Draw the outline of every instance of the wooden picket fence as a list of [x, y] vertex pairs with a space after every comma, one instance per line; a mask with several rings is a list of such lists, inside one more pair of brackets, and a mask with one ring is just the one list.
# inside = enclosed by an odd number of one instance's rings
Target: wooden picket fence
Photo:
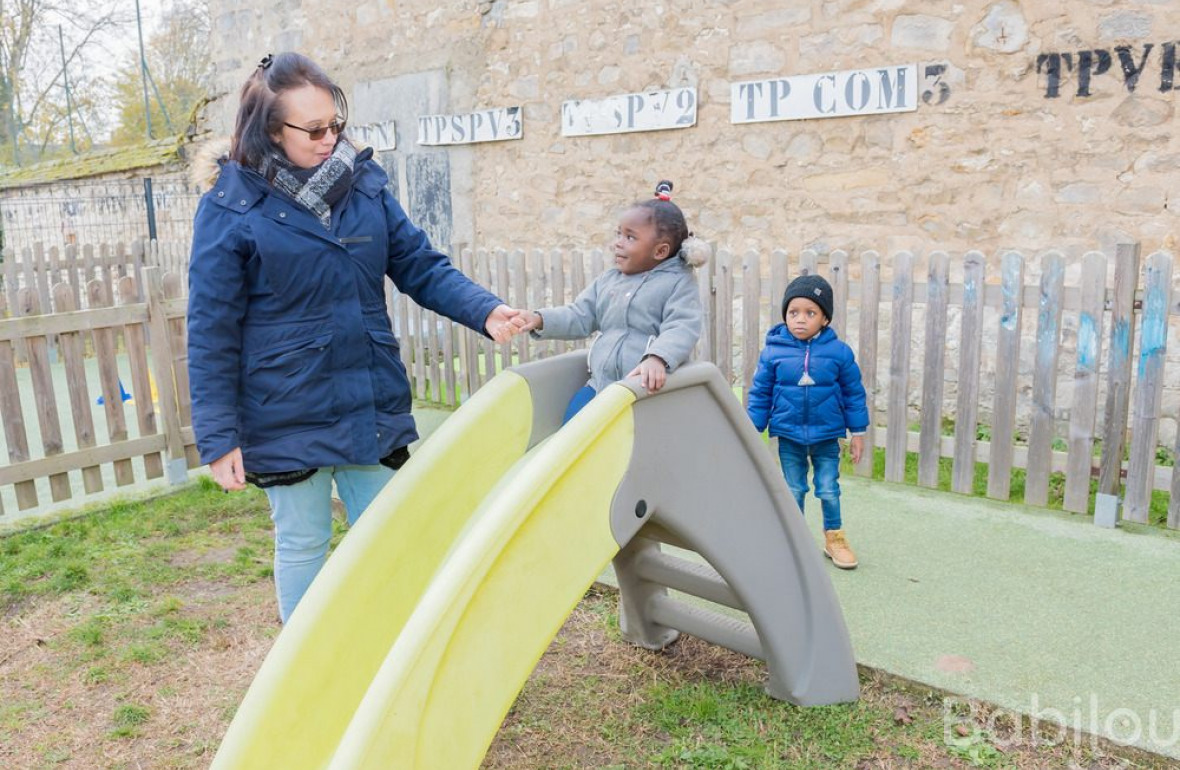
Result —
[[[1064, 475], [1064, 510], [1083, 513], [1091, 507], [1093, 477], [1097, 492], [1123, 495], [1124, 519], [1146, 522], [1153, 489], [1169, 492], [1167, 526], [1180, 529], [1180, 466], [1156, 464], [1160, 420], [1180, 417], [1162, 412], [1169, 319], [1180, 314], [1180, 306], [1171, 295], [1172, 255], [1160, 251], [1147, 260], [1140, 285], [1140, 248], [1132, 244], [1117, 247], [1110, 286], [1108, 258], [1098, 251], [1083, 255], [1077, 285], [1065, 286], [1066, 259], [1051, 251], [1034, 263], [1015, 251], [1002, 255], [997, 275], [987, 275], [987, 257], [975, 250], [954, 261], [943, 251], [929, 254], [925, 275], [914, 276], [916, 259], [910, 252], [895, 253], [884, 266], [892, 278], [882, 283], [882, 258], [870, 250], [853, 259], [841, 250], [822, 258], [807, 250], [794, 260], [783, 250], [744, 253], [740, 258], [722, 249], [698, 273], [706, 319], [697, 357], [713, 361], [743, 394], [749, 389], [768, 327], [780, 322], [780, 297], [791, 277], [818, 271], [832, 282], [835, 294], [834, 328], [857, 352], [874, 419], [866, 444], [884, 448], [886, 480], [904, 481], [907, 454], [917, 454], [919, 485], [937, 487], [940, 459], [951, 460], [951, 489], [970, 494], [979, 462], [987, 465], [987, 496], [1009, 501], [1014, 467], [1025, 471], [1023, 502], [1046, 506], [1052, 474]], [[420, 398], [453, 405], [461, 392], [472, 393], [502, 367], [586, 344], [518, 339], [498, 346], [464, 329], [456, 342], [450, 322], [425, 313], [416, 320], [408, 302], [402, 309], [403, 341]], [[614, 260], [601, 250], [463, 251], [461, 269], [514, 306], [536, 308], [568, 302]], [[1033, 358], [1031, 398], [1021, 396], [1019, 362], [1023, 353]], [[947, 379], [959, 383], [952, 407], [943, 402]], [[1058, 383], [1073, 381], [1069, 403], [1058, 403]], [[865, 452], [857, 472], [872, 474], [873, 451]], [[1066, 320], [1076, 332], [1072, 345], [1062, 345]], [[948, 339], [950, 314], [957, 316], [958, 338]], [[985, 377], [993, 384], [986, 403], [981, 397], [980, 384]], [[915, 318], [921, 322], [922, 349], [915, 349]], [[1039, 281], [1025, 283], [1031, 265], [1038, 267]], [[452, 350], [458, 350], [459, 370], [439, 363], [453, 360]], [[944, 417], [954, 421], [953, 435], [943, 435]], [[952, 264], [963, 274], [959, 283], [949, 281]], [[948, 343], [957, 343], [958, 356], [948, 360]], [[910, 412], [918, 413], [917, 431], [910, 427]], [[888, 348], [879, 331], [889, 327]], [[1166, 448], [1180, 457], [1180, 444]]]
[[[185, 479], [186, 468], [197, 466], [189, 408], [184, 326], [185, 306], [182, 277], [175, 274], [161, 275], [158, 267], [145, 267], [143, 290], [132, 274], [113, 281], [118, 303], [111, 295], [110, 284], [95, 278], [85, 284], [86, 309], [79, 309], [73, 285], [62, 282], [49, 287], [55, 313], [45, 315], [37, 285], [16, 289], [16, 306], [7, 308], [7, 292], [0, 293], [0, 317], [14, 316], [0, 322], [0, 404], [9, 464], [0, 468], [0, 487], [14, 486], [17, 509], [24, 510], [40, 505], [37, 482], [46, 478], [53, 503], [69, 502], [78, 492], [93, 494], [104, 490], [103, 465], [112, 466], [115, 486], [122, 487], [136, 483], [132, 459], [140, 458], [146, 480], [166, 476], [175, 484]], [[105, 437], [100, 443], [95, 411], [98, 406], [86, 360], [95, 361]], [[26, 403], [30, 399], [42, 445], [35, 453], [30, 445]], [[122, 392], [129, 386], [134, 398], [135, 437], [131, 437]], [[58, 395], [67, 391], [72, 430], [64, 430]], [[118, 362], [121, 350], [130, 368], [130, 382], [122, 383]], [[31, 387], [20, 387], [17, 368], [26, 368]], [[17, 364], [17, 344], [26, 350], [26, 364]], [[81, 491], [71, 483], [70, 473], [80, 473]], [[56, 338], [56, 350], [50, 351], [49, 339]]]
[[[1141, 275], [1138, 246], [1119, 246], [1109, 287], [1107, 257], [1094, 251], [1081, 259], [1079, 279], [1065, 286], [1066, 261], [1052, 252], [1033, 262], [1016, 253], [1004, 254], [992, 276], [985, 256], [974, 250], [954, 260], [941, 251], [929, 254], [919, 275], [914, 255], [902, 251], [885, 260], [871, 250], [853, 258], [839, 250], [829, 255], [719, 251], [697, 274], [706, 316], [697, 357], [715, 362], [736, 389], [747, 390], [768, 327], [780, 321], [779, 299], [790, 277], [813, 271], [827, 276], [835, 288], [835, 329], [856, 349], [874, 417], [867, 444], [884, 449], [886, 479], [904, 481], [907, 454], [917, 454], [919, 485], [936, 486], [940, 459], [950, 459], [953, 490], [970, 493], [978, 462], [987, 465], [987, 496], [1008, 501], [1014, 468], [1025, 469], [1024, 502], [1045, 505], [1052, 474], [1064, 475], [1064, 508], [1075, 512], [1089, 509], [1094, 476], [1098, 491], [1123, 495], [1125, 519], [1145, 522], [1153, 489], [1169, 492], [1168, 527], [1180, 528], [1180, 473], [1156, 461], [1160, 421], [1178, 418], [1162, 410], [1169, 322], [1180, 310], [1171, 295], [1172, 256], [1162, 252], [1149, 256]], [[81, 253], [80, 283], [49, 281], [55, 269], [48, 249], [45, 291], [37, 268], [22, 273], [17, 288], [6, 280], [0, 322], [0, 401], [10, 465], [0, 467], [0, 488], [15, 484], [18, 509], [38, 505], [36, 482], [46, 478], [53, 501], [70, 499], [69, 473], [80, 473], [86, 495], [102, 488], [98, 465], [113, 464], [116, 486], [134, 483], [131, 458], [142, 458], [143, 476], [180, 480], [196, 464], [188, 392], [183, 275], [157, 266], [183, 270], [188, 248], [155, 243], [97, 248], [91, 253], [130, 256], [107, 267]], [[419, 306], [388, 287], [388, 307], [417, 399], [455, 406], [507, 366], [585, 346], [587, 341], [535, 341], [524, 335], [499, 345]], [[603, 250], [480, 250], [464, 250], [456, 261], [461, 270], [514, 306], [535, 308], [567, 303], [614, 261]], [[97, 443], [83, 360], [89, 355], [97, 364], [108, 442]], [[16, 370], [27, 367], [43, 447], [29, 448]], [[117, 360], [120, 351], [129, 359], [138, 438], [129, 438], [121, 404]], [[76, 440], [65, 449], [54, 393], [67, 389]], [[1058, 384], [1071, 382], [1069, 403], [1058, 403]], [[1022, 357], [1031, 359], [1031, 389], [1019, 369]], [[857, 472], [871, 474], [871, 450]], [[953, 435], [944, 435], [944, 417], [953, 420]], [[958, 383], [952, 399], [945, 391], [947, 381]], [[60, 363], [51, 366], [53, 338]]]

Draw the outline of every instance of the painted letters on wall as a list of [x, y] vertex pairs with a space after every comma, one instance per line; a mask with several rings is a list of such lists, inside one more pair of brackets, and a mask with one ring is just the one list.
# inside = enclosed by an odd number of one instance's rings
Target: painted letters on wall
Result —
[[1060, 96], [1063, 82], [1071, 73], [1076, 75], [1076, 96], [1083, 97], [1091, 96], [1095, 87], [1095, 78], [1106, 75], [1113, 75], [1114, 63], [1119, 63], [1117, 72], [1121, 77], [1121, 84], [1129, 93], [1134, 92], [1141, 79], [1150, 76], [1161, 93], [1170, 92], [1180, 87], [1175, 84], [1177, 68], [1177, 42], [1167, 42], [1157, 47], [1150, 42], [1141, 46], [1124, 45], [1109, 49], [1096, 49], [1071, 52], [1041, 53], [1036, 60], [1036, 73], [1044, 76], [1045, 98], [1056, 98]]
[[522, 139], [523, 131], [520, 106], [515, 106], [463, 114], [419, 116], [418, 121], [418, 145], [451, 145]]
[[686, 128], [695, 125], [697, 114], [697, 93], [695, 87], [685, 87], [670, 90], [618, 95], [601, 100], [570, 100], [562, 103], [562, 136], [577, 136]]
[[917, 64], [794, 76], [755, 81], [740, 82], [731, 84], [731, 124], [848, 116], [912, 111], [917, 109]]

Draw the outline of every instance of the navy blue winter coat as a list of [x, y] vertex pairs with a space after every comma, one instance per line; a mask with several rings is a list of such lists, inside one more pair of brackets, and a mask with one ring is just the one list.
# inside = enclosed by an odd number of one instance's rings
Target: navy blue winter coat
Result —
[[241, 446], [246, 471], [269, 473], [346, 464], [372, 464], [417, 438], [411, 407], [411, 391], [385, 305], [384, 276], [418, 303], [481, 332], [487, 316], [502, 301], [463, 276], [413, 223], [385, 187], [388, 177], [364, 152], [357, 159], [351, 190], [333, 209], [331, 229], [327, 231], [314, 214], [268, 184], [260, 175], [232, 161], [223, 163], [216, 185], [201, 199], [196, 215], [189, 273], [188, 348], [194, 431], [203, 464]]
[[[827, 326], [815, 337], [806, 342], [796, 339], [783, 323], [769, 330], [748, 398], [748, 414], [760, 433], [769, 426], [769, 434], [806, 445], [846, 436], [847, 431], [858, 433], [867, 430], [869, 418], [861, 373], [851, 348], [838, 338], [834, 330]], [[815, 384], [800, 386], [806, 357], [808, 373]]]

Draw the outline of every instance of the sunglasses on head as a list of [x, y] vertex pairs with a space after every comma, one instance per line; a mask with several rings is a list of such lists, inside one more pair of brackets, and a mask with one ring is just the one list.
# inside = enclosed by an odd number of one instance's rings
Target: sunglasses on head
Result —
[[323, 139], [326, 133], [330, 130], [334, 136], [338, 136], [345, 128], [347, 120], [341, 120], [332, 122], [326, 126], [319, 127], [312, 129], [307, 128], [284, 122], [285, 126], [301, 131], [307, 134], [310, 140], [314, 141], [318, 141]]

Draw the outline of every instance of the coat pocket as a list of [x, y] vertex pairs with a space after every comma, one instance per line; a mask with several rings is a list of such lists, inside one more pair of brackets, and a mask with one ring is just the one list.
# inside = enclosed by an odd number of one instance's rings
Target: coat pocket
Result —
[[251, 441], [269, 440], [285, 434], [321, 427], [335, 422], [338, 418], [331, 381], [331, 350], [332, 332], [290, 341], [255, 354], [248, 360], [243, 387], [245, 407], [243, 414], [244, 427]]
[[396, 413], [409, 412], [411, 408], [410, 386], [405, 367], [400, 355], [400, 346], [398, 340], [390, 331], [382, 329], [367, 329], [372, 356], [371, 377], [377, 411], [387, 413]]

